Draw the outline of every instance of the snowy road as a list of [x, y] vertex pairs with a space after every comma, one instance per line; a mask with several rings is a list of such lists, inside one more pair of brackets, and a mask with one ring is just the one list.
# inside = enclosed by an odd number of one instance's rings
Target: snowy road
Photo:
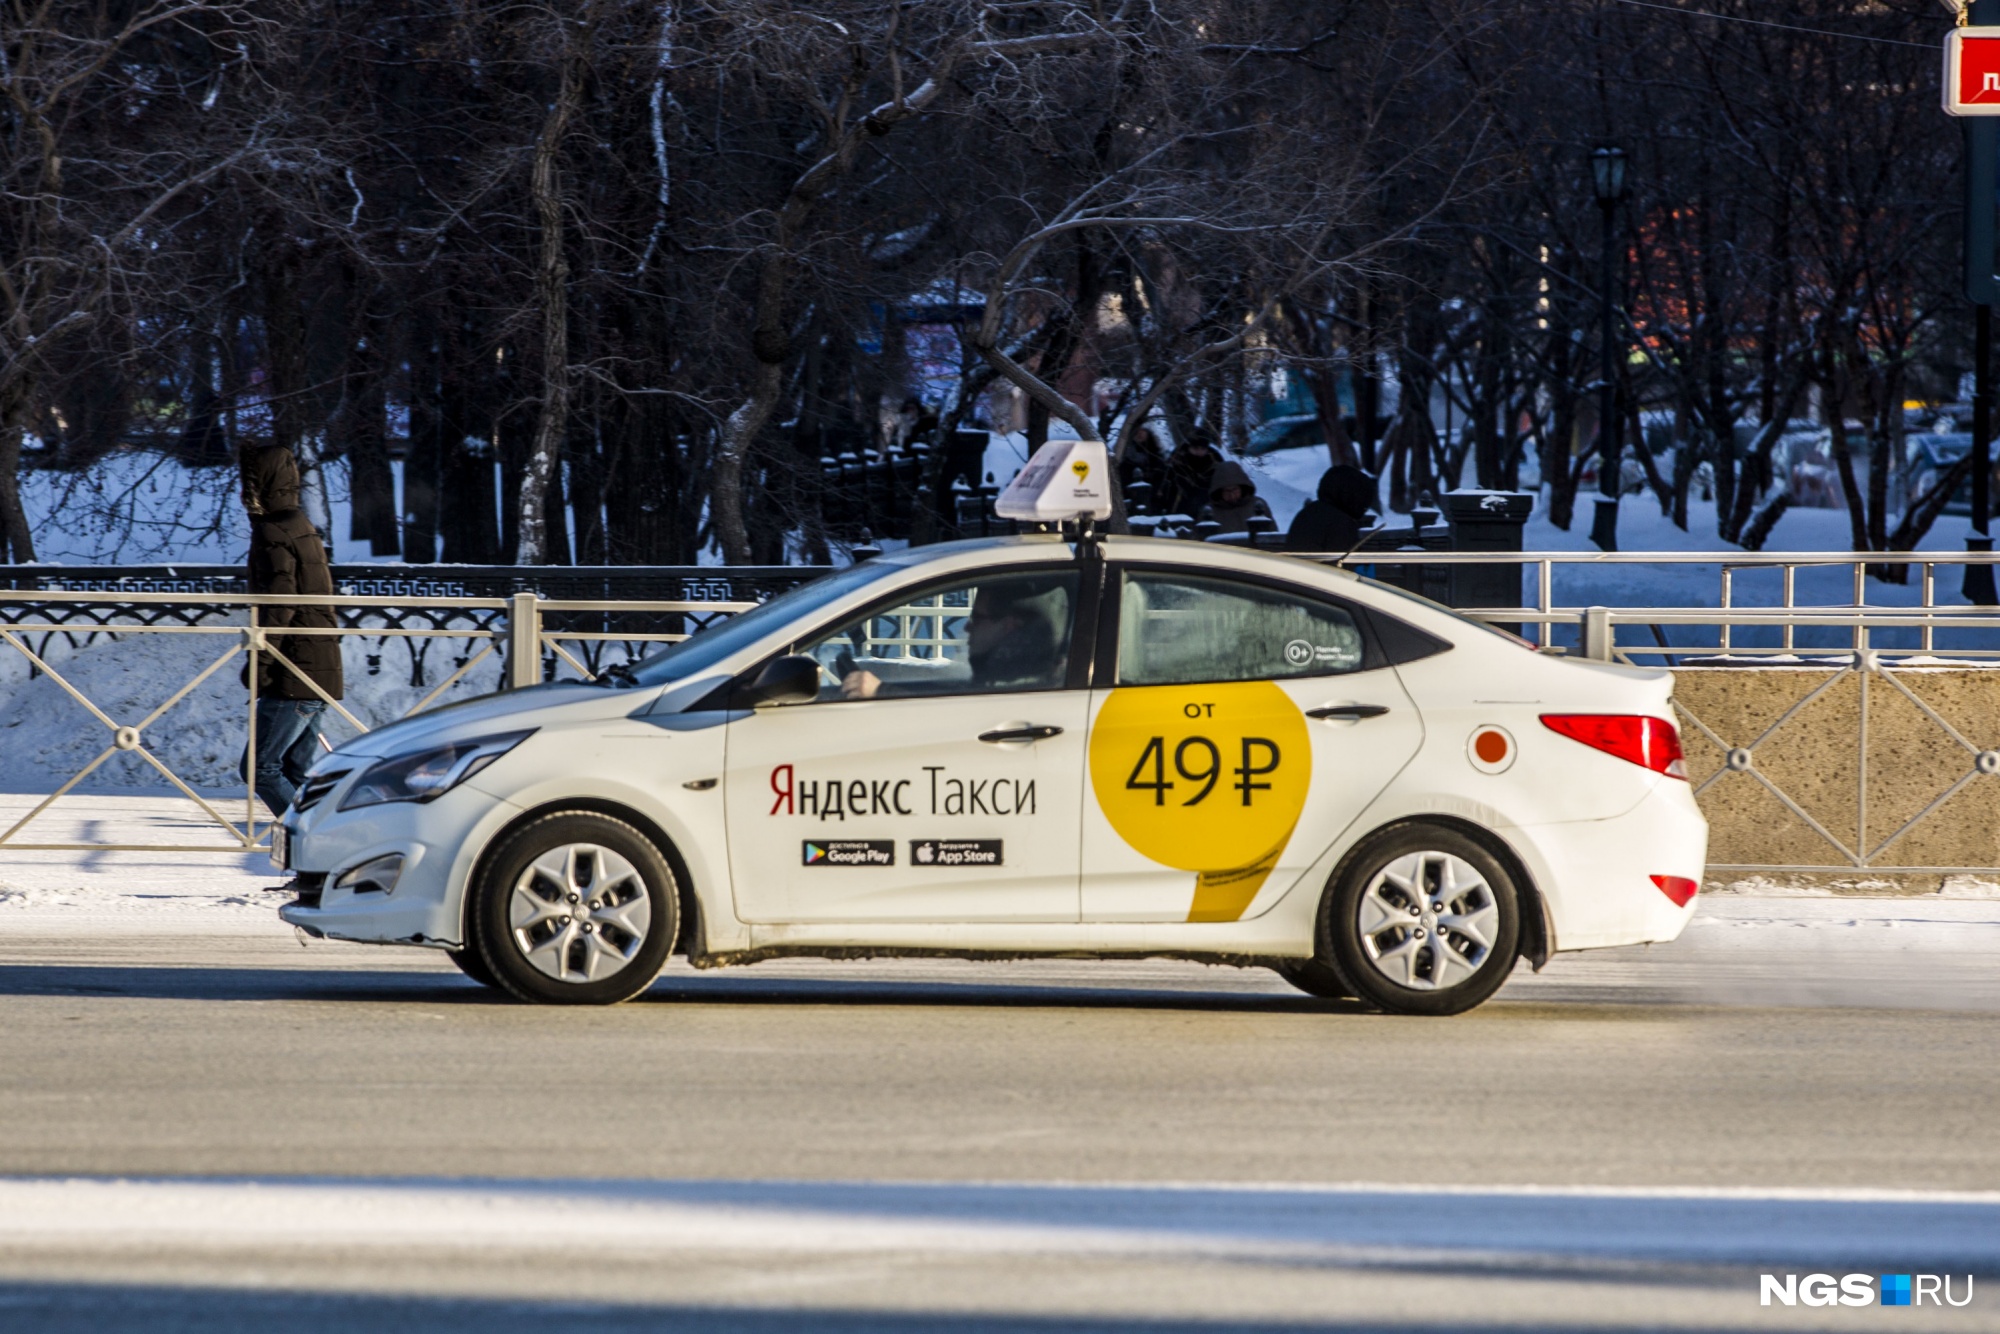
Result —
[[[1455, 1021], [1388, 1019], [1303, 999], [1267, 973], [1172, 963], [791, 962], [707, 975], [675, 965], [640, 1003], [578, 1014], [495, 1004], [433, 953], [299, 942], [271, 918], [273, 876], [256, 858], [6, 853], [0, 860], [0, 1329], [735, 1329], [1048, 1331], [1581, 1328], [2000, 1328], [2000, 899], [1712, 897], [1677, 945], [1560, 958], [1538, 977], [1522, 970], [1492, 1005]], [[1757, 1273], [1849, 1272], [1981, 1274], [1971, 1307], [1855, 1310], [1760, 1307]], [[121, 826], [144, 812], [96, 806], [94, 818]]]

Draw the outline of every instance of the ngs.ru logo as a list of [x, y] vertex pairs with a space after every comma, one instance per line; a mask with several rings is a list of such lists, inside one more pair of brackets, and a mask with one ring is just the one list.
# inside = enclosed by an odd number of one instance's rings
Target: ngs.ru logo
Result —
[[[1770, 1306], [1774, 1300], [1785, 1306], [1826, 1306], [1830, 1305], [1865, 1306], [1879, 1304], [1875, 1275], [1850, 1274], [1837, 1278], [1824, 1272], [1804, 1275], [1761, 1275], [1761, 1305]], [[1964, 1275], [1965, 1295], [1962, 1300], [1955, 1297], [1954, 1276], [1925, 1274], [1886, 1274], [1880, 1276], [1879, 1305], [1900, 1306], [1931, 1304], [1961, 1307], [1971, 1304], [1973, 1293], [1973, 1276]]]

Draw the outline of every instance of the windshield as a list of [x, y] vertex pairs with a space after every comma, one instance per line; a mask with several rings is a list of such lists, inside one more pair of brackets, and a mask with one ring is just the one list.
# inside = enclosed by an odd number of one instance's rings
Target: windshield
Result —
[[639, 686], [652, 686], [686, 678], [704, 671], [788, 621], [805, 618], [849, 593], [897, 571], [900, 567], [877, 561], [865, 561], [794, 588], [749, 611], [728, 618], [637, 662], [631, 669], [631, 679]]

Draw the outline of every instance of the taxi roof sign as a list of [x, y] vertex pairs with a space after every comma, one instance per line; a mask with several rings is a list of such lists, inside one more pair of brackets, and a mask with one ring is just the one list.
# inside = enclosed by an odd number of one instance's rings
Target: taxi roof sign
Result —
[[1971, 28], [1954, 29], [1946, 38], [1943, 107], [1953, 116], [2000, 116], [2000, 28]]
[[1083, 518], [1108, 519], [1112, 510], [1108, 453], [1102, 441], [1058, 440], [1043, 444], [997, 499], [994, 510], [1001, 518], [1039, 522], [1061, 522]]

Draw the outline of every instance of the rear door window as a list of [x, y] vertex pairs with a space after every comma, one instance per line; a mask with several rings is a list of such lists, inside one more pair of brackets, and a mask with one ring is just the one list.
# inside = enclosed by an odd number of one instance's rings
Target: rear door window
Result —
[[1262, 585], [1192, 573], [1133, 570], [1125, 572], [1120, 593], [1117, 683], [1121, 685], [1164, 685], [1296, 678], [1344, 674], [1361, 669], [1367, 656], [1365, 640], [1356, 615], [1336, 603]]

